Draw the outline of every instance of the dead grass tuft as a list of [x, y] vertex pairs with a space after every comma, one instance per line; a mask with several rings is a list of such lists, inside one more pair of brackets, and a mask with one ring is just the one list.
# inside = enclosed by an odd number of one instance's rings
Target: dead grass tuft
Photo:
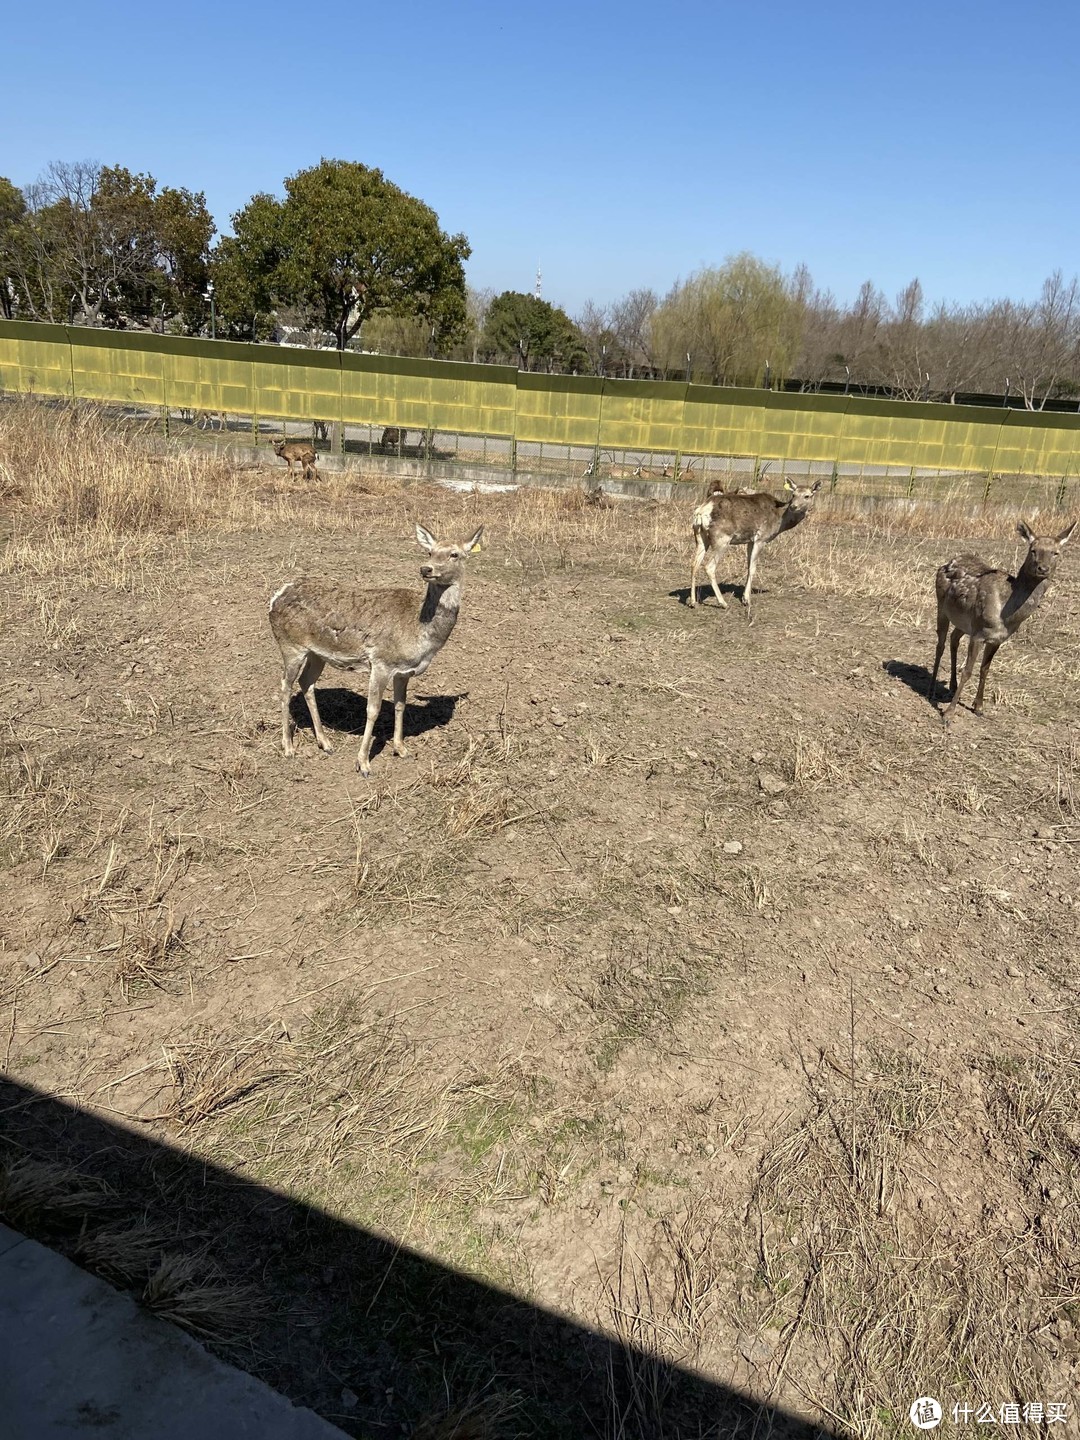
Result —
[[182, 1256], [165, 1256], [149, 1277], [139, 1299], [150, 1312], [185, 1329], [199, 1338], [226, 1343], [246, 1339], [250, 1334], [253, 1320], [265, 1309], [260, 1293], [253, 1287], [241, 1286], [223, 1281], [218, 1271], [200, 1257]]
[[0, 1165], [0, 1217], [12, 1227], [33, 1235], [47, 1235], [79, 1228], [90, 1215], [97, 1215], [111, 1207], [116, 1201], [116, 1195], [105, 1183], [58, 1164], [27, 1158], [13, 1158]]

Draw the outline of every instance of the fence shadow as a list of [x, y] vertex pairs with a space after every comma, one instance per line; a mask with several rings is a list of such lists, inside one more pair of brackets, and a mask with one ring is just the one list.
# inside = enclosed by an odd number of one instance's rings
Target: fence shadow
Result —
[[[79, 1109], [21, 1082], [0, 1078], [0, 1156], [28, 1156], [105, 1181], [111, 1190], [108, 1224], [145, 1226], [169, 1235], [169, 1251], [195, 1253], [253, 1294], [242, 1344], [218, 1348], [229, 1359], [356, 1436], [486, 1437], [519, 1436], [645, 1440], [718, 1440], [729, 1437], [817, 1440], [829, 1432], [543, 1309], [313, 1207]], [[67, 1236], [44, 1218], [35, 1237], [64, 1250], [87, 1217], [69, 1216]], [[471, 1405], [486, 1422], [478, 1426], [463, 1419]], [[492, 1426], [502, 1404], [507, 1418]]]

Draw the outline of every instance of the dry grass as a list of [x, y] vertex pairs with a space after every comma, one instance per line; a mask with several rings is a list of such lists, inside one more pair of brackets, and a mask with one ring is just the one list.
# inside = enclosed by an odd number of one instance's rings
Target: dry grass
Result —
[[13, 1157], [0, 1162], [0, 1218], [13, 1227], [33, 1235], [48, 1236], [81, 1229], [89, 1218], [101, 1216], [115, 1206], [117, 1197], [110, 1187], [95, 1177], [83, 1175], [62, 1165], [26, 1157]]
[[[1035, 1229], [1012, 1235], [991, 1200], [974, 1215], [952, 1216], [922, 1183], [951, 1145], [950, 1127], [942, 1082], [905, 1054], [882, 1052], [845, 1056], [819, 1072], [815, 1110], [796, 1127], [773, 1143], [762, 1161], [750, 1211], [757, 1238], [757, 1261], [747, 1322], [758, 1334], [778, 1336], [778, 1373], [850, 1435], [883, 1436], [904, 1432], [907, 1398], [929, 1392], [954, 1398], [1020, 1399], [1045, 1389], [1046, 1353], [1040, 1353], [1039, 1327], [1076, 1300], [1075, 1222], [1044, 1237]], [[1046, 1064], [988, 1069], [993, 1105], [1011, 1139], [1010, 1151], [1024, 1170], [1023, 1149], [1037, 1132], [1052, 1173], [1074, 1193], [1077, 1078], [1074, 1063], [1065, 1080]], [[1074, 1202], [1053, 1207], [1058, 1220], [1076, 1215]]]

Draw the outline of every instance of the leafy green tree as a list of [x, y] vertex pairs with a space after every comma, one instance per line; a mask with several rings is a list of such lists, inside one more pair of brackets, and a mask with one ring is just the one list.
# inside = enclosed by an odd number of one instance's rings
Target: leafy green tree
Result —
[[588, 369], [589, 359], [586, 344], [578, 328], [565, 312], [545, 301], [523, 293], [507, 291], [492, 299], [486, 315], [480, 350], [490, 359], [517, 364], [527, 370], [574, 371]]
[[201, 325], [202, 295], [213, 225], [201, 194], [167, 188], [158, 194], [155, 178], [88, 162], [55, 163], [24, 194], [24, 210], [13, 223], [9, 247], [11, 273], [19, 311], [37, 319], [64, 321], [78, 318], [89, 324], [120, 325], [184, 316], [187, 329]]
[[399, 318], [413, 317], [435, 333], [435, 343], [442, 348], [462, 335], [466, 318], [464, 264], [471, 251], [465, 235], [446, 236], [433, 209], [387, 180], [380, 171], [354, 162], [326, 160], [285, 180], [285, 200], [259, 194], [233, 218], [234, 236], [219, 247], [221, 284], [227, 292], [230, 319], [245, 302], [249, 314], [270, 304], [292, 304], [345, 348], [369, 317], [380, 311]]
[[17, 269], [17, 251], [20, 229], [26, 213], [26, 202], [21, 190], [5, 177], [0, 177], [0, 315], [8, 319], [13, 319], [18, 292], [16, 279]]
[[255, 196], [233, 219], [234, 235], [222, 237], [213, 254], [210, 276], [214, 283], [217, 312], [226, 333], [237, 339], [266, 339], [273, 333], [273, 313], [276, 307], [274, 279], [285, 254], [283, 227], [283, 204], [273, 196], [263, 193]]

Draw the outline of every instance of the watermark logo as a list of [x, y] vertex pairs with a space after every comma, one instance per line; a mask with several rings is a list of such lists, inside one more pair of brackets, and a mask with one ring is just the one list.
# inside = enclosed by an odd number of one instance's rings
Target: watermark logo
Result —
[[941, 1404], [933, 1397], [925, 1396], [917, 1398], [910, 1407], [909, 1414], [912, 1424], [920, 1430], [928, 1430], [936, 1427], [941, 1423], [943, 1412]]

